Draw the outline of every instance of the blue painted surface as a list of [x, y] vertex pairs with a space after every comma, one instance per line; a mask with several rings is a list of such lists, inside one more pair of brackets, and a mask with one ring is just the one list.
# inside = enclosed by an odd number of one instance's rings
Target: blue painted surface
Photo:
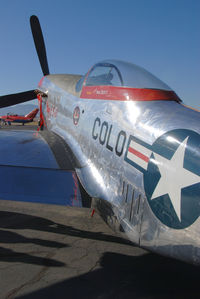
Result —
[[72, 172], [60, 170], [41, 169], [35, 168], [16, 167], [6, 166], [0, 166], [0, 184], [1, 188], [0, 193], [0, 199], [8, 200], [32, 202], [37, 202], [51, 204], [55, 204], [73, 206], [81, 206], [81, 201], [80, 196], [78, 191], [77, 195], [77, 199], [75, 199], [75, 185]]
[[0, 199], [22, 201], [35, 202], [74, 206], [81, 206], [81, 199], [79, 191], [75, 185], [75, 175], [73, 172], [61, 170], [60, 169], [52, 152], [45, 140], [35, 131], [6, 131], [0, 130]]
[[12, 131], [4, 130], [6, 131], [0, 130], [0, 165], [8, 165], [12, 166], [13, 165], [17, 166], [46, 168], [57, 169], [59, 168], [51, 150], [48, 145], [42, 137], [35, 131]]

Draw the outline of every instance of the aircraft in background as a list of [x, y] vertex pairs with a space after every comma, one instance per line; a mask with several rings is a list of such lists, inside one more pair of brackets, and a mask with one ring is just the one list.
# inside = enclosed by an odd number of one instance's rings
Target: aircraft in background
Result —
[[[114, 60], [106, 60], [96, 64], [84, 75], [50, 75], [42, 32], [37, 16], [32, 16], [30, 22], [36, 49], [44, 76], [39, 83], [38, 89], [0, 97], [0, 107], [8, 106], [38, 98], [40, 111], [40, 131], [37, 135], [32, 132], [0, 131], [0, 170], [1, 180], [0, 197], [7, 199], [38, 201], [52, 199], [52, 203], [57, 203], [61, 197], [69, 205], [93, 206], [111, 227], [139, 246], [154, 252], [196, 264], [200, 264], [200, 149], [200, 116], [198, 112], [183, 106], [177, 94], [164, 83], [142, 68], [130, 63]], [[77, 200], [67, 200], [71, 186]], [[79, 194], [73, 184], [72, 177], [75, 181], [75, 187], [79, 186]]]
[[39, 110], [37, 107], [36, 109], [35, 109], [26, 115], [24, 116], [20, 116], [17, 114], [11, 114], [7, 113], [9, 114], [2, 116], [0, 116], [0, 121], [5, 123], [5, 124], [9, 123], [7, 124], [11, 125], [11, 123], [21, 123], [23, 125], [26, 123], [34, 122], [33, 121], [37, 114]]

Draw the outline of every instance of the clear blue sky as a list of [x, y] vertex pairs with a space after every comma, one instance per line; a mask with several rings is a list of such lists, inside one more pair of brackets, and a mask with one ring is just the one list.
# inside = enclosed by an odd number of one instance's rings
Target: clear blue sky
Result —
[[42, 74], [33, 43], [29, 23], [29, 18], [33, 13], [39, 17], [46, 44], [50, 73], [73, 73], [84, 74], [95, 63], [103, 59], [112, 58], [133, 62], [147, 69], [170, 86], [181, 98], [186, 104], [200, 109], [200, 0], [194, 0], [71, 0], [58, 0], [54, 1], [46, 0], [0, 0], [0, 7], [0, 77], [1, 87], [0, 94], [13, 93], [36, 88]]

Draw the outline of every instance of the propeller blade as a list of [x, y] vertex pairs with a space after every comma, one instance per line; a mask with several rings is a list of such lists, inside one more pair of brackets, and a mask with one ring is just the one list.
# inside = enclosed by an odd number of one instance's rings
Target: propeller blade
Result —
[[37, 96], [36, 95], [35, 90], [29, 90], [31, 91], [20, 92], [22, 93], [11, 94], [3, 96], [0, 96], [0, 108], [6, 107], [21, 103], [35, 99], [36, 99]]
[[36, 16], [32, 15], [30, 19], [30, 23], [35, 46], [40, 63], [44, 76], [49, 74], [49, 70], [47, 58], [45, 46], [44, 40], [39, 20]]

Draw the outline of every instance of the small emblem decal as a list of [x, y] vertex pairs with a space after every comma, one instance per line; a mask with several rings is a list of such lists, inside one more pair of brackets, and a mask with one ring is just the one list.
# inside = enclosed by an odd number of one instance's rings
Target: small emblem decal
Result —
[[127, 150], [125, 156], [125, 161], [132, 165], [144, 174], [144, 188], [148, 202], [153, 212], [158, 219], [167, 226], [176, 229], [182, 229], [191, 225], [200, 216], [200, 152], [200, 134], [189, 130], [179, 129], [168, 132], [161, 136], [154, 142], [152, 146], [130, 135]]
[[76, 106], [73, 113], [73, 119], [74, 125], [77, 125], [79, 121], [80, 115], [80, 108], [77, 106]]

